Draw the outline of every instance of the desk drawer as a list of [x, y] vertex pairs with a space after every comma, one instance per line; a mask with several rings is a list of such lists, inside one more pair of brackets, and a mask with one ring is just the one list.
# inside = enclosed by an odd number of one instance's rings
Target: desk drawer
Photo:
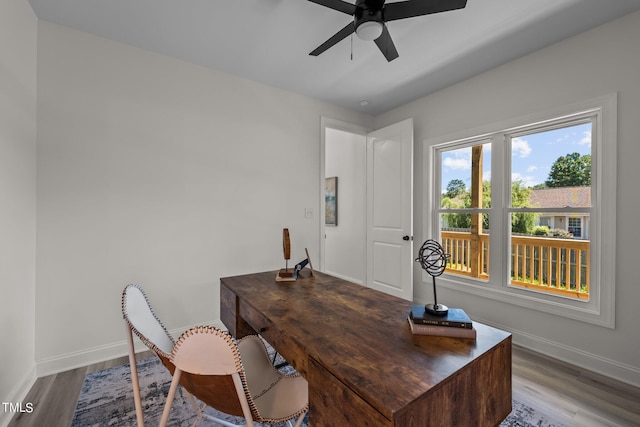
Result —
[[393, 427], [393, 422], [385, 417], [365, 401], [356, 393], [338, 379], [315, 359], [309, 358], [308, 374], [310, 411], [309, 416], [309, 425], [316, 427], [329, 427], [353, 425], [356, 419], [358, 426], [383, 427]]
[[271, 322], [263, 315], [258, 311], [241, 299], [239, 302], [239, 316], [245, 320], [254, 330], [261, 334], [271, 329]]

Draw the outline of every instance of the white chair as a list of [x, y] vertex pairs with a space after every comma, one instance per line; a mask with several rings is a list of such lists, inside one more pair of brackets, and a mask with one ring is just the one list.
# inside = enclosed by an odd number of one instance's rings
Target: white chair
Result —
[[[232, 378], [235, 389], [235, 393], [240, 404], [247, 427], [253, 427], [255, 422], [272, 424], [287, 421], [290, 426], [292, 420], [296, 419], [295, 427], [300, 426], [308, 409], [308, 384], [300, 375], [283, 375], [272, 364], [264, 344], [260, 338], [254, 335], [245, 337], [236, 343], [228, 334], [216, 328], [204, 326], [191, 329], [182, 334], [174, 346], [171, 356], [171, 361], [176, 367], [160, 426], [166, 426], [176, 389], [184, 374], [224, 377]], [[223, 425], [232, 427], [237, 425], [221, 420], [217, 420]]]
[[129, 358], [133, 388], [137, 422], [138, 427], [144, 427], [144, 418], [143, 414], [133, 339], [134, 332], [148, 348], [153, 351], [172, 374], [175, 369], [169, 359], [175, 342], [164, 326], [154, 313], [142, 288], [135, 284], [131, 284], [125, 287], [122, 296], [122, 311], [127, 333], [127, 338], [129, 354]]
[[[126, 328], [137, 421], [138, 427], [144, 427], [144, 422], [133, 340], [134, 333], [151, 349], [174, 377], [166, 410], [170, 408], [178, 382], [182, 385], [192, 406], [198, 415], [194, 425], [204, 416], [224, 425], [234, 425], [203, 413], [208, 405], [224, 413], [246, 418], [248, 427], [253, 425], [253, 420], [264, 422], [271, 420], [288, 420], [299, 416], [297, 427], [301, 423], [308, 408], [307, 387], [306, 381], [297, 375], [292, 377], [284, 376], [277, 371], [270, 362], [263, 343], [258, 337], [254, 336], [241, 340], [237, 347], [242, 355], [245, 381], [252, 386], [251, 391], [260, 388], [260, 394], [257, 398], [241, 399], [237, 393], [237, 388], [232, 375], [213, 375], [193, 373], [191, 368], [177, 370], [173, 360], [177, 351], [176, 343], [153, 311], [147, 297], [140, 286], [133, 284], [126, 286], [122, 295], [122, 310]], [[263, 414], [280, 415], [281, 399], [272, 397], [284, 391], [288, 383], [303, 400], [294, 400], [300, 402], [292, 418], [271, 417]], [[220, 335], [235, 345], [233, 339], [225, 332], [217, 330]], [[216, 364], [215, 353], [209, 353], [209, 364]], [[194, 396], [203, 402], [204, 406], [198, 407]], [[252, 402], [248, 413], [243, 402]], [[270, 388], [262, 389], [265, 381], [269, 382]], [[175, 371], [180, 372], [176, 381]]]

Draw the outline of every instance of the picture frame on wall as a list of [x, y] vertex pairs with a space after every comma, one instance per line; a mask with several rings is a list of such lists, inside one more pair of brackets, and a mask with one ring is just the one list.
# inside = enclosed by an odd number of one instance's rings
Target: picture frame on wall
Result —
[[338, 201], [338, 177], [330, 177], [325, 179], [325, 225], [336, 226], [338, 225], [337, 219], [338, 219], [337, 211], [338, 207], [337, 201]]

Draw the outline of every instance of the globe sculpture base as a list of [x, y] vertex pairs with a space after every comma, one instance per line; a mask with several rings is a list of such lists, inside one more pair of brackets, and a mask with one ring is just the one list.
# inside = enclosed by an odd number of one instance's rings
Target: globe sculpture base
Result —
[[429, 304], [425, 305], [425, 311], [430, 314], [438, 316], [446, 316], [448, 313], [448, 307], [444, 305], [440, 304]]

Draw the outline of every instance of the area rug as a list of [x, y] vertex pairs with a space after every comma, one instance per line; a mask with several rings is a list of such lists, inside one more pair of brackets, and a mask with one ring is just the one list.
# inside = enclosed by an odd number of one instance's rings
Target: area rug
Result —
[[[70, 427], [136, 426], [136, 418], [129, 364], [119, 366], [88, 374], [84, 381]], [[142, 360], [137, 363], [143, 406], [145, 425], [158, 425], [160, 420], [171, 380], [171, 376], [156, 357]], [[547, 418], [534, 409], [514, 400], [512, 413], [501, 423], [501, 427], [562, 427], [563, 425]], [[195, 420], [195, 414], [181, 388], [179, 388], [173, 404], [168, 425], [175, 427], [191, 426]], [[244, 422], [241, 418], [230, 416], [208, 408], [207, 413], [240, 425]], [[215, 427], [220, 425], [204, 418], [198, 426], [205, 427]], [[287, 373], [291, 373], [292, 369], [289, 365], [280, 369]], [[285, 427], [285, 422], [270, 427]], [[302, 425], [308, 427], [307, 419]], [[260, 427], [267, 427], [266, 425], [255, 424]]]

